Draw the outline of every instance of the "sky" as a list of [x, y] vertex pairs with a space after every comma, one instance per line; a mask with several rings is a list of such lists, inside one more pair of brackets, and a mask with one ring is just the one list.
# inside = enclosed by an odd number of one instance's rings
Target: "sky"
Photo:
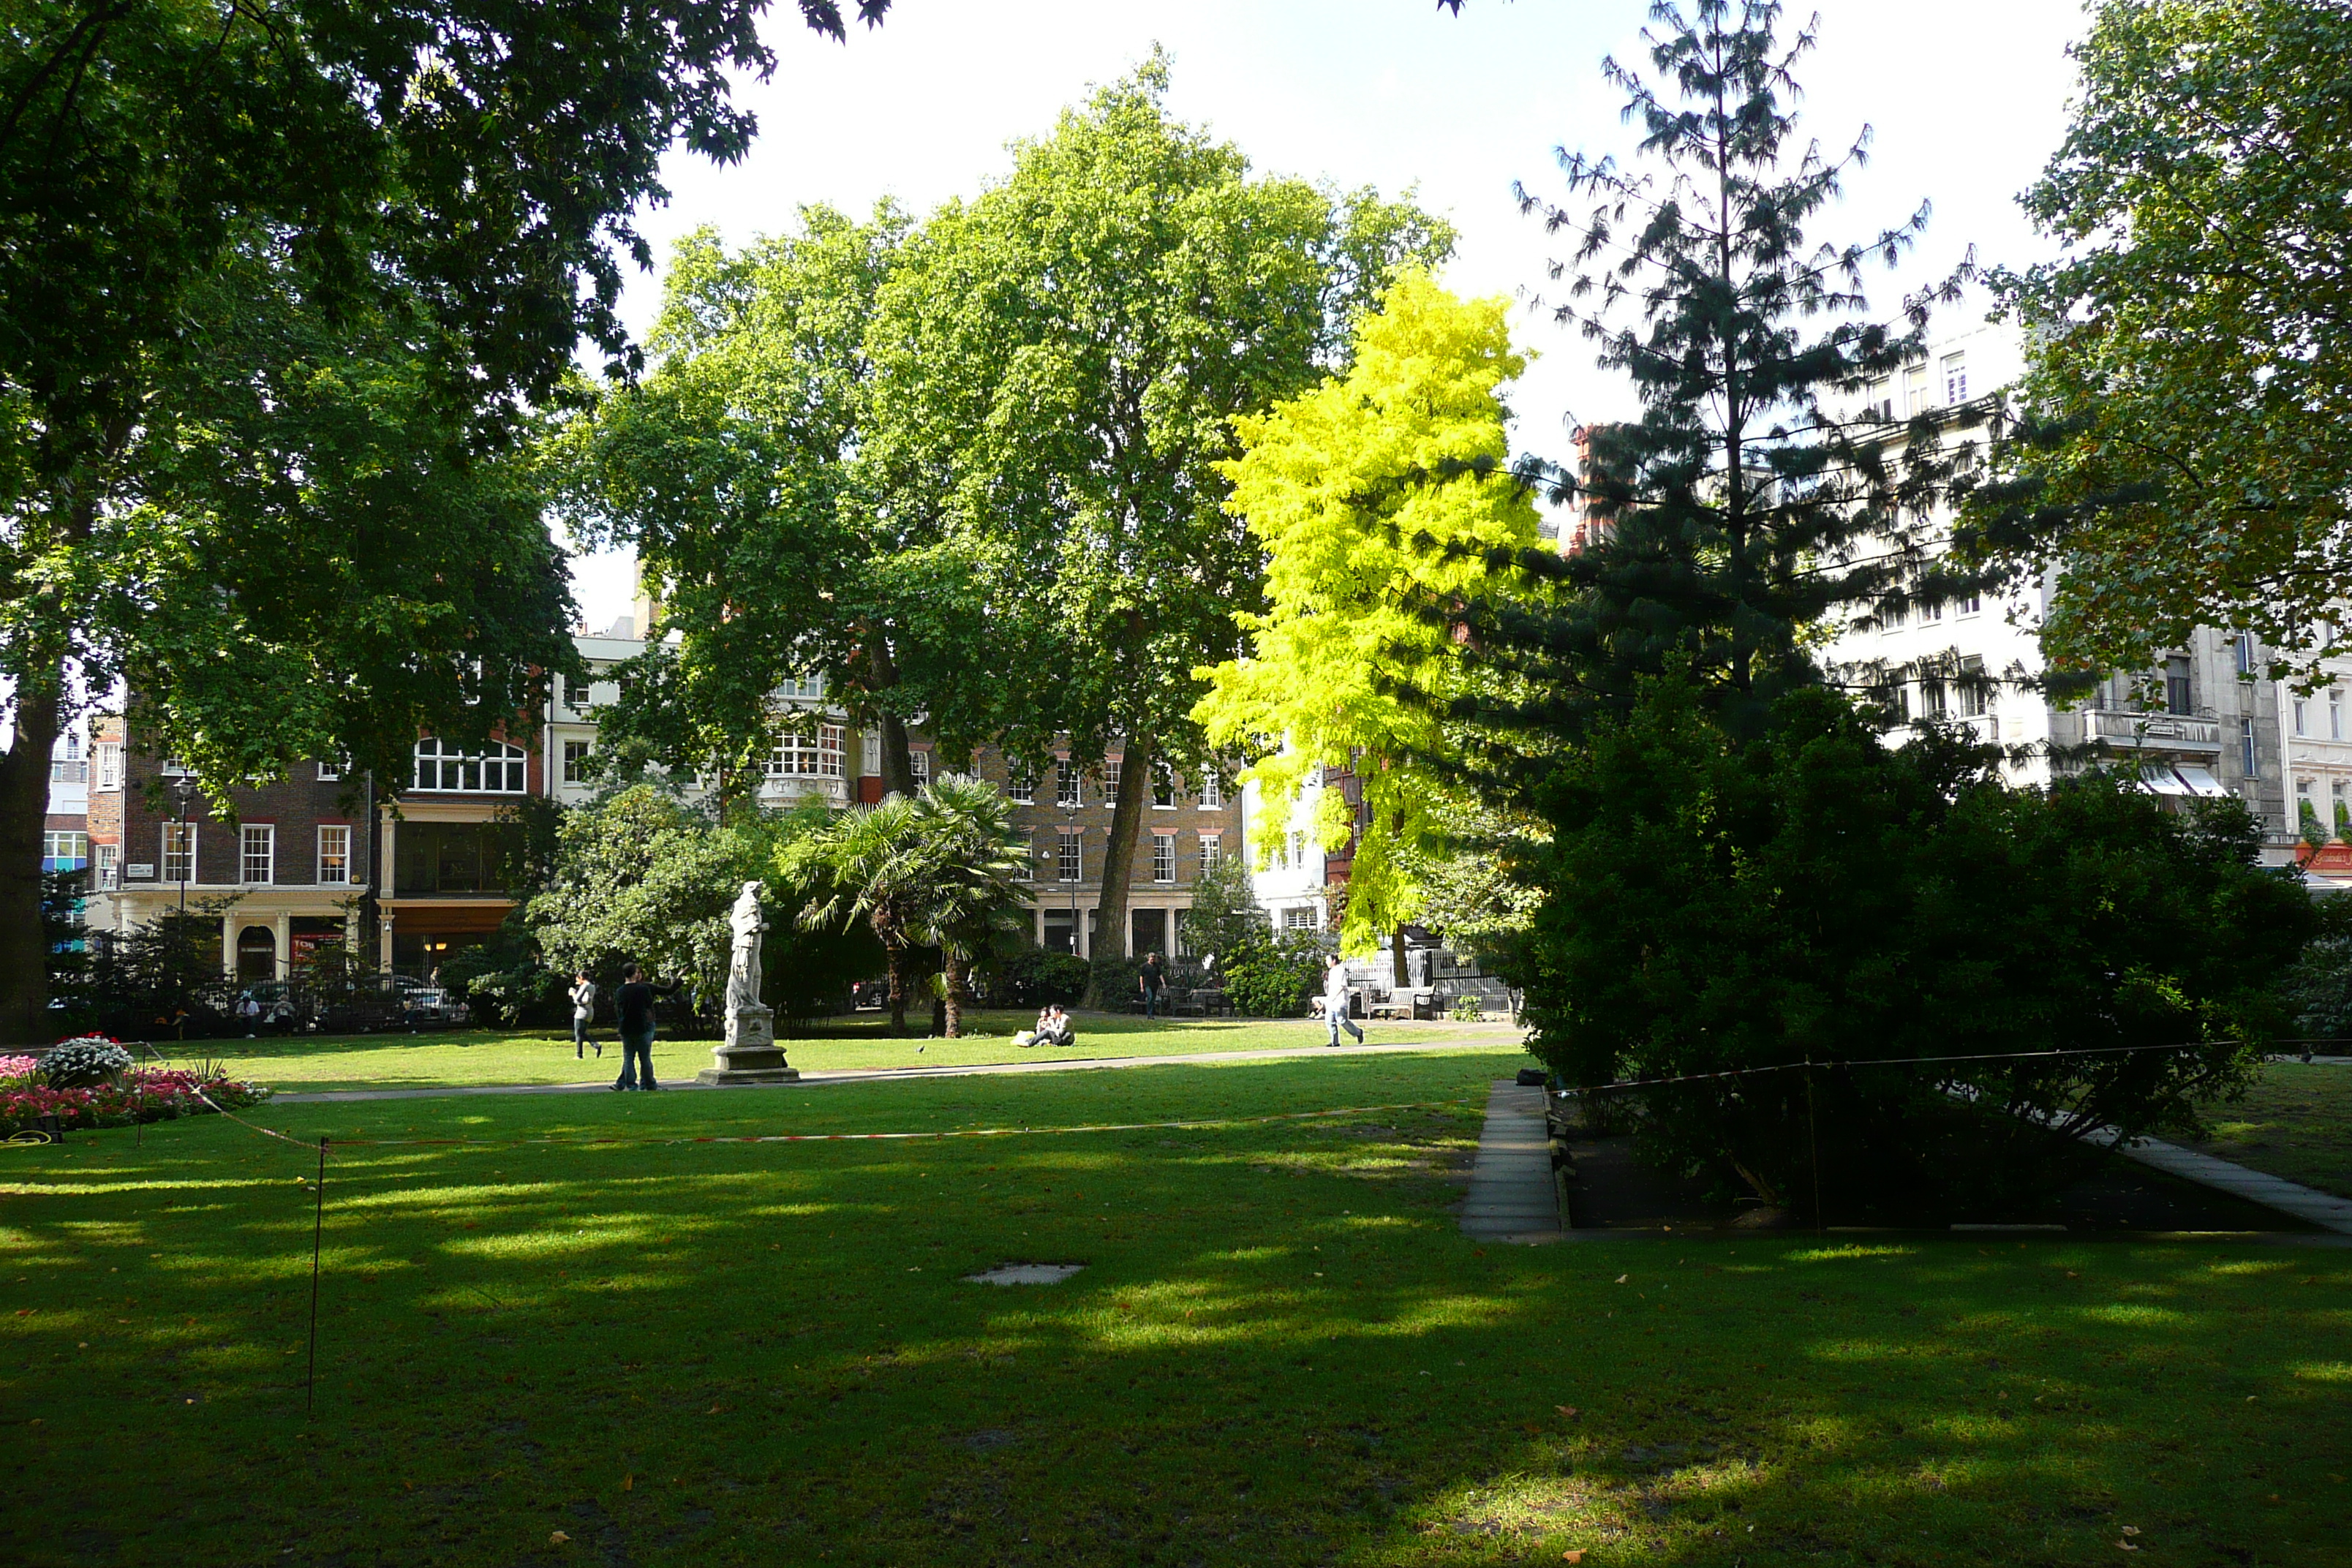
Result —
[[[709, 225], [731, 245], [793, 228], [798, 208], [820, 201], [860, 215], [887, 195], [919, 215], [950, 197], [973, 195], [1010, 169], [1009, 142], [1049, 134], [1059, 110], [1129, 71], [1158, 42], [1172, 56], [1171, 112], [1242, 148], [1256, 170], [1393, 195], [1411, 189], [1460, 231], [1444, 282], [1460, 292], [1515, 299], [1514, 337], [1536, 360], [1510, 396], [1517, 449], [1564, 458], [1572, 426], [1627, 412], [1627, 390], [1591, 364], [1591, 349], [1537, 306], [1561, 244], [1517, 207], [1515, 181], [1537, 197], [1561, 196], [1557, 148], [1633, 160], [1638, 132], [1620, 120], [1623, 94], [1601, 79], [1604, 57], [1646, 70], [1646, 0], [1466, 0], [1458, 17], [1417, 0], [895, 0], [885, 25], [836, 45], [800, 27], [795, 5], [779, 1], [765, 27], [780, 63], [769, 80], [739, 79], [735, 98], [758, 114], [761, 133], [749, 157], [728, 168], [677, 152], [664, 167], [670, 200], [638, 216], [658, 258], [680, 235]], [[1867, 282], [1874, 310], [1948, 273], [1972, 249], [1982, 263], [2025, 264], [2048, 253], [2015, 203], [2061, 140], [2074, 75], [2065, 50], [2084, 22], [2070, 0], [1822, 0], [1817, 12], [1790, 5], [1782, 35], [1817, 15], [1819, 47], [1801, 67], [1800, 134], [1840, 152], [1868, 126], [1872, 156], [1815, 229], [1820, 240], [1863, 239], [1930, 202], [1933, 220], [1912, 258]], [[619, 553], [579, 557], [573, 570], [583, 625], [600, 628], [628, 610], [631, 563]], [[624, 295], [624, 316], [641, 335], [658, 307], [658, 276], [641, 275]], [[1982, 318], [1981, 301], [1955, 309], [1954, 328]]]

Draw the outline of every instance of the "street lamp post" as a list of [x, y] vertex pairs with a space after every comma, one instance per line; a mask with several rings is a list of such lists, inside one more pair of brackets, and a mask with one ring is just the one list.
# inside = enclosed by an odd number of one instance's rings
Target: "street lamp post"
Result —
[[184, 915], [188, 879], [193, 870], [193, 854], [186, 832], [188, 810], [197, 788], [193, 779], [184, 774], [174, 782], [173, 787], [177, 804], [175, 847], [180, 856], [179, 910]]
[[[1082, 944], [1078, 923], [1077, 884], [1083, 878], [1072, 879], [1066, 883], [1069, 900], [1071, 954], [1083, 958], [1080, 949]], [[1064, 833], [1075, 835], [1076, 829], [1077, 808], [1065, 804], [1062, 808], [1065, 825]], [[1057, 880], [1059, 879], [1059, 844], [1054, 849], [1039, 850], [1038, 858], [1050, 861], [1055, 866]]]

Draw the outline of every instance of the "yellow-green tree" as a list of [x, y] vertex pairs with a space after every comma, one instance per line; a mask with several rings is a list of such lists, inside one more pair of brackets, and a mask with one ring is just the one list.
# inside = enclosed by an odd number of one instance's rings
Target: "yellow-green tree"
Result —
[[[1503, 386], [1525, 367], [1509, 344], [1505, 300], [1464, 300], [1419, 270], [1402, 275], [1358, 325], [1351, 366], [1307, 395], [1236, 423], [1244, 455], [1221, 467], [1234, 489], [1229, 504], [1267, 554], [1266, 609], [1236, 616], [1252, 646], [1248, 656], [1202, 671], [1213, 688], [1194, 710], [1212, 743], [1258, 756], [1243, 777], [1258, 784], [1271, 836], [1280, 836], [1304, 784], [1324, 766], [1354, 766], [1361, 776], [1366, 816], [1353, 863], [1341, 942], [1360, 952], [1419, 911], [1419, 877], [1445, 795], [1435, 763], [1449, 752], [1444, 705], [1470, 679], [1452, 614], [1504, 588], [1496, 562], [1537, 542], [1537, 512], [1524, 488], [1507, 473]], [[1357, 826], [1349, 803], [1328, 790], [1318, 808], [1318, 833], [1327, 852], [1342, 848]]]

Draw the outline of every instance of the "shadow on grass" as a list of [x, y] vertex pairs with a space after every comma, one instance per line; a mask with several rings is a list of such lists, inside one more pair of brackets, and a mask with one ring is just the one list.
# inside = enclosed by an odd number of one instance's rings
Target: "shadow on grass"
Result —
[[[2174, 1562], [2339, 1562], [2352, 1276], [2342, 1256], [2194, 1245], [1683, 1238], [1508, 1248], [1466, 1242], [1449, 1213], [1496, 1060], [1390, 1058], [863, 1088], [807, 1095], [288, 1108], [269, 1117], [294, 1135], [510, 1139], [487, 1147], [352, 1146], [331, 1165], [318, 1415], [303, 1417], [300, 1384], [312, 1203], [306, 1154], [215, 1121], [34, 1152], [8, 1166], [9, 1411], [26, 1472], [7, 1521], [28, 1562], [1328, 1563], [2087, 1563], [2131, 1543]], [[1240, 1115], [1413, 1102], [1336, 1121], [994, 1140], [761, 1144], [691, 1142], [758, 1131], [893, 1131]], [[1001, 1289], [960, 1277], [1014, 1260], [1086, 1263], [1065, 1285]]]

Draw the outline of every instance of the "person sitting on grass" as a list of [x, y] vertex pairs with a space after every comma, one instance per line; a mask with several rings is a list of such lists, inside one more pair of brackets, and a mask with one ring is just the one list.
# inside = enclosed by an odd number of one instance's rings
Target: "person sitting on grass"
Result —
[[1040, 1008], [1034, 1027], [1017, 1032], [1013, 1037], [1013, 1044], [1017, 1047], [1029, 1047], [1039, 1044], [1048, 1024], [1051, 1008]]
[[1067, 1047], [1075, 1044], [1075, 1022], [1058, 1004], [1054, 1004], [1048, 1010], [1040, 1026], [1036, 1044], [1055, 1047]]

